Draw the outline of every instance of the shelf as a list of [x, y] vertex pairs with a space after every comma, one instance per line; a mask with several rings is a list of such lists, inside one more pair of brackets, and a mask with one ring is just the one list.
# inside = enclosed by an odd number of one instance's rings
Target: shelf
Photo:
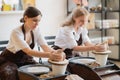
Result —
[[106, 12], [120, 12], [120, 10], [109, 10], [107, 11], [103, 11]]
[[119, 12], [120, 10], [107, 10], [105, 11], [90, 11], [90, 13], [97, 13], [108, 12]]
[[102, 11], [88, 11], [91, 13], [102, 13]]
[[116, 44], [118, 43], [114, 44], [109, 44], [109, 46], [119, 46], [120, 44]]
[[[101, 11], [91, 11], [87, 10], [91, 13], [97, 13], [108, 12], [119, 12], [120, 10], [109, 10], [103, 11], [105, 10]], [[70, 11], [68, 11], [68, 14], [72, 12]]]
[[[117, 40], [118, 42], [111, 44], [109, 44], [110, 47], [111, 45], [113, 49], [111, 49], [113, 54], [110, 55], [109, 58], [112, 57], [114, 60], [113, 56], [115, 56], [116, 60], [120, 60], [120, 41], [119, 43], [120, 37], [120, 0], [99, 0], [101, 1], [93, 0], [86, 0], [88, 1], [87, 9], [91, 15], [92, 14], [94, 13], [94, 16], [90, 16], [90, 22], [87, 27], [88, 27], [88, 34], [91, 38], [95, 35], [93, 34], [97, 34], [95, 37], [96, 37], [100, 36], [101, 38], [101, 42], [102, 42], [104, 37], [107, 36], [113, 36], [116, 42]], [[109, 19], [107, 20], [112, 19], [116, 19], [116, 22], [113, 21], [113, 23], [108, 21], [105, 25], [103, 21], [102, 23], [102, 20], [106, 20]], [[74, 8], [74, 6], [72, 6], [72, 3], [68, 3], [69, 7], [68, 5], [68, 16], [71, 12], [70, 10], [69, 12], [69, 8]], [[97, 28], [97, 23], [95, 23], [95, 20], [101, 20], [100, 28], [99, 25]], [[101, 8], [98, 4], [98, 2], [101, 6]], [[116, 47], [117, 45], [118, 49], [116, 49]], [[71, 0], [67, 0], [69, 1]], [[90, 28], [89, 26], [90, 24]], [[108, 26], [109, 24], [109, 28]], [[114, 25], [111, 25], [112, 24]]]
[[119, 29], [119, 27], [111, 27], [110, 28], [106, 28], [98, 29], [100, 28], [90, 29], [87, 30], [91, 31], [98, 30], [99, 31], [104, 30], [115, 29]]
[[[106, 11], [88, 11], [91, 13], [101, 13], [102, 14], [103, 12], [107, 12], [105, 13], [110, 12], [120, 12], [120, 10], [108, 10]], [[72, 12], [70, 11], [67, 13], [70, 14]]]
[[0, 14], [4, 15], [9, 14], [20, 14], [24, 12], [25, 11], [0, 11]]

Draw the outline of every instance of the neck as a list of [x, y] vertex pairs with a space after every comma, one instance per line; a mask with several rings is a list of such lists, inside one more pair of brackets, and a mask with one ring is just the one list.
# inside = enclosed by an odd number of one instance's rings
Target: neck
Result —
[[24, 26], [24, 28], [26, 33], [28, 33], [32, 30], [28, 27], [30, 26], [27, 26], [25, 23]]
[[77, 32], [79, 27], [80, 26], [75, 24], [74, 27], [75, 31]]

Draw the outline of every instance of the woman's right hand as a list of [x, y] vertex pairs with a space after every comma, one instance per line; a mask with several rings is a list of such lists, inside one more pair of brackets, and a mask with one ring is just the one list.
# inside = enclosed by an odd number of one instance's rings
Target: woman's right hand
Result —
[[94, 50], [98, 52], [102, 52], [106, 51], [106, 49], [105, 45], [95, 45], [94, 48]]
[[49, 56], [50, 60], [57, 61], [63, 61], [66, 57], [64, 52], [62, 51], [61, 53], [57, 53], [61, 51], [55, 50], [50, 53], [52, 54], [49, 54]]

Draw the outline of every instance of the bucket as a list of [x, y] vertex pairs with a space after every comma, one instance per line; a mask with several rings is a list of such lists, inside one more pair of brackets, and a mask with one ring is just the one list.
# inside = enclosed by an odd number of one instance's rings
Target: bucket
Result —
[[52, 74], [55, 75], [64, 75], [66, 71], [67, 66], [69, 62], [69, 61], [65, 59], [64, 61], [56, 62], [51, 60], [47, 60], [52, 64]]
[[102, 52], [93, 52], [95, 56], [95, 59], [98, 64], [100, 64], [100, 66], [102, 66], [106, 65], [108, 57], [108, 54], [112, 52], [109, 50], [108, 51]]

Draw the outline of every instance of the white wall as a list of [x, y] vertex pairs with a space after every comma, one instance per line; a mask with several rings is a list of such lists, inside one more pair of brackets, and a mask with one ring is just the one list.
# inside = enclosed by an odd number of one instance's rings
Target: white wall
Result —
[[0, 40], [8, 40], [12, 29], [20, 25], [20, 21], [19, 23], [20, 18], [22, 18], [22, 13], [11, 13], [9, 14], [0, 14]]
[[58, 29], [59, 25], [64, 19], [67, 14], [67, 5], [66, 4], [67, 0], [46, 0], [48, 1], [44, 0], [36, 0], [38, 1], [36, 2], [40, 4], [37, 4], [37, 6], [40, 10], [42, 13], [43, 14], [42, 19], [40, 23], [40, 26], [43, 34], [46, 35], [55, 35]]
[[[66, 5], [67, 3], [66, 2], [68, 1], [64, 0], [36, 0], [36, 7], [39, 8], [43, 15], [42, 19], [39, 26], [40, 26], [41, 30], [41, 32], [45, 35], [55, 35], [58, 29], [59, 25], [64, 18], [66, 17], [67, 11], [67, 5]], [[8, 40], [12, 29], [20, 25], [20, 21], [19, 23], [20, 18], [22, 18], [23, 13], [19, 13], [7, 14], [1, 14], [0, 12], [0, 40]]]

